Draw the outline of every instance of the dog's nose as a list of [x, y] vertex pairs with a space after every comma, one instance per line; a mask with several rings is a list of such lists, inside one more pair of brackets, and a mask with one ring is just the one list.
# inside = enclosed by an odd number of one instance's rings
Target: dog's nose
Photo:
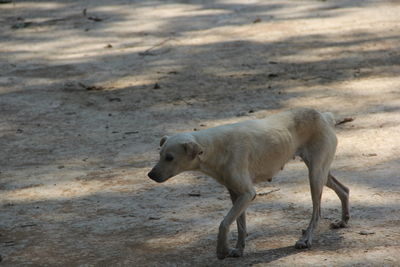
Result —
[[148, 173], [148, 177], [153, 180], [159, 183], [161, 182], [159, 177], [155, 171], [153, 170], [152, 170]]
[[153, 170], [148, 173], [148, 177], [154, 180], [156, 177], [155, 173]]

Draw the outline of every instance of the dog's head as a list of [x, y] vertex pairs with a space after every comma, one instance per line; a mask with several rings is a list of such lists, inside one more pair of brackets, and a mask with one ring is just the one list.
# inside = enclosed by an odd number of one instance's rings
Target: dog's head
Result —
[[199, 157], [203, 152], [201, 147], [190, 134], [177, 134], [171, 137], [165, 136], [160, 140], [160, 145], [161, 149], [160, 154], [160, 158], [158, 162], [148, 174], [151, 179], [159, 183], [163, 182], [176, 175], [182, 172], [197, 169], [199, 165]]

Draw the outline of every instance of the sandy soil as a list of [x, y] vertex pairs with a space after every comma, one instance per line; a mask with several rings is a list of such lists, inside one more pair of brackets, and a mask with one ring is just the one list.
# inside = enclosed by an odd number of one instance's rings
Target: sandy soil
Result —
[[[182, 1], [18, 1], [0, 5], [0, 250], [3, 266], [307, 266], [399, 266], [400, 259], [400, 1], [361, 1], [357, 0], [297, 1], [226, 0]], [[272, 113], [298, 106], [307, 106], [334, 113], [338, 119], [351, 118], [355, 120], [337, 127], [339, 146], [332, 172], [351, 189], [351, 219], [349, 229], [329, 230], [329, 222], [340, 217], [340, 202], [330, 189], [324, 191], [321, 223], [311, 250], [295, 250], [293, 246], [311, 217], [311, 203], [306, 169], [299, 160], [291, 161], [272, 182], [257, 185], [258, 193], [274, 191], [256, 198], [248, 211], [248, 241], [244, 257], [219, 261], [214, 254], [219, 223], [230, 207], [228, 192], [210, 178], [198, 173], [182, 174], [164, 184], [156, 184], [145, 176], [157, 159], [159, 138], [164, 135], [253, 118], [260, 118]], [[237, 233], [232, 226], [232, 244]]]

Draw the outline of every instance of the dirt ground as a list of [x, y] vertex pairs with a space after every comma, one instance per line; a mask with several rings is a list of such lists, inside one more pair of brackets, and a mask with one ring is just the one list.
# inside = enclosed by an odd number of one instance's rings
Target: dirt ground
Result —
[[[325, 0], [321, 1], [203, 0], [147, 1], [143, 0], [91, 1], [15, 1], [0, 5], [0, 251], [3, 266], [357, 266], [400, 266], [400, 1]], [[340, 217], [340, 201], [330, 189], [324, 189], [321, 221], [311, 250], [296, 250], [293, 246], [311, 217], [311, 201], [305, 165], [299, 160], [290, 161], [272, 183], [257, 184], [258, 195], [248, 210], [248, 237], [244, 257], [219, 261], [215, 254], [218, 225], [231, 206], [227, 191], [210, 178], [198, 173], [184, 173], [163, 184], [157, 184], [147, 178], [147, 172], [157, 160], [159, 139], [165, 134], [202, 129], [222, 124], [261, 117], [300, 105], [333, 112], [338, 119], [349, 118], [355, 119], [337, 127], [339, 146], [332, 170], [336, 177], [350, 188], [351, 217], [349, 229], [329, 230], [329, 223]], [[233, 224], [231, 242], [235, 242], [236, 228]]]

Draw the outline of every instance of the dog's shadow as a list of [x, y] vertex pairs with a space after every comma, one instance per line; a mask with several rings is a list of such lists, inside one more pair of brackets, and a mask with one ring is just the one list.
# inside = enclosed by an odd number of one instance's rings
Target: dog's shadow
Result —
[[295, 246], [285, 246], [287, 247], [283, 247], [265, 250], [261, 251], [253, 252], [248, 252], [246, 256], [244, 256], [250, 260], [252, 265], [255, 264], [262, 263], [267, 264], [265, 263], [270, 263], [280, 259], [283, 258], [303, 252], [305, 250], [300, 250], [293, 247]]
[[270, 249], [258, 251], [253, 252], [249, 251], [245, 254], [246, 261], [251, 262], [251, 265], [261, 263], [268, 264], [266, 263], [271, 263], [280, 259], [302, 253], [306, 253], [313, 250], [333, 250], [337, 249], [337, 246], [340, 246], [342, 239], [340, 232], [333, 230], [321, 232], [318, 235], [318, 239], [314, 240], [315, 249], [297, 249], [292, 245], [284, 247]]

